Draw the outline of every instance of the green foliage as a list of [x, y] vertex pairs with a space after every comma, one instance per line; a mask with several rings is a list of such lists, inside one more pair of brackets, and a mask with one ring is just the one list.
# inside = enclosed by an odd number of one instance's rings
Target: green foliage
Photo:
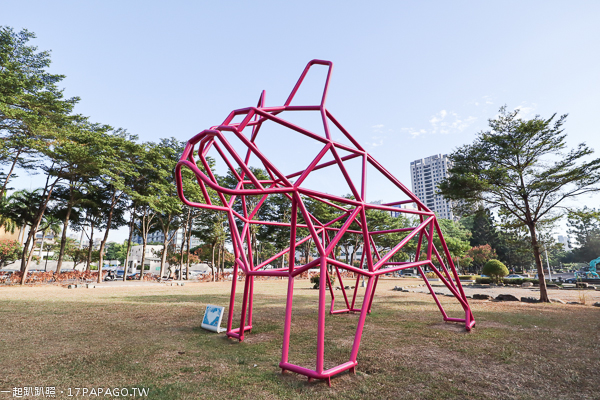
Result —
[[125, 244], [121, 244], [113, 242], [109, 242], [106, 247], [106, 251], [105, 258], [108, 260], [118, 260], [122, 266], [125, 262], [127, 246]]
[[[528, 230], [539, 276], [544, 276], [537, 230], [538, 225], [553, 222], [559, 215], [553, 212], [565, 200], [589, 192], [599, 190], [597, 185], [600, 181], [600, 159], [583, 160], [594, 152], [583, 143], [570, 151], [566, 151], [566, 135], [563, 130], [566, 114], [555, 120], [556, 114], [545, 120], [537, 116], [530, 120], [523, 120], [517, 117], [518, 111], [509, 112], [503, 106], [497, 118], [489, 120], [489, 131], [479, 133], [473, 144], [463, 146], [450, 155], [453, 165], [449, 172], [449, 177], [442, 181], [439, 187], [442, 195], [448, 199], [461, 200], [470, 205], [479, 203], [498, 208], [512, 228], [524, 227]], [[542, 301], [548, 301], [544, 283], [539, 289]]]
[[[448, 247], [450, 253], [453, 258], [462, 256], [469, 250], [471, 233], [461, 222], [445, 219], [438, 219], [441, 231]], [[434, 243], [441, 253], [441, 242], [436, 234], [434, 238]]]
[[[310, 281], [313, 285], [313, 288], [316, 289], [320, 288], [320, 273], [311, 276]], [[336, 275], [332, 273], [329, 273], [329, 278], [332, 286], [335, 285], [336, 279]]]
[[8, 263], [17, 260], [21, 256], [22, 248], [18, 241], [12, 240], [2, 239], [0, 242], [0, 268], [4, 267]]
[[568, 213], [568, 219], [569, 233], [575, 240], [577, 247], [573, 249], [569, 257], [564, 261], [573, 262], [582, 262], [586, 263], [600, 256], [600, 210], [583, 207], [582, 209], [572, 210]]
[[493, 259], [486, 262], [482, 269], [482, 273], [491, 277], [495, 280], [498, 281], [505, 276], [509, 274], [509, 272], [507, 268], [502, 262], [498, 260]]

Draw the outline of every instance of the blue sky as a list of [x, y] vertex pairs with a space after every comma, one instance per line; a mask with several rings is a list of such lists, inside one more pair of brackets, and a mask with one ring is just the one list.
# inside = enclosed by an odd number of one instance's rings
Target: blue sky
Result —
[[[590, 1], [515, 1], [493, 2], [455, 1], [402, 2], [304, 1], [300, 2], [66, 1], [13, 1], [3, 3], [0, 24], [36, 32], [35, 44], [42, 50], [52, 50], [52, 71], [68, 76], [63, 82], [66, 94], [83, 98], [76, 110], [95, 121], [127, 129], [146, 141], [172, 136], [185, 141], [199, 131], [221, 122], [232, 109], [255, 105], [262, 89], [267, 91], [267, 105], [282, 105], [307, 61], [316, 58], [334, 61], [334, 69], [327, 104], [328, 108], [371, 154], [403, 182], [410, 186], [409, 161], [439, 153], [446, 153], [471, 142], [504, 103], [511, 109], [520, 108], [523, 117], [569, 113], [566, 128], [570, 147], [584, 141], [600, 154], [600, 128], [597, 115], [600, 108], [600, 2]], [[307, 84], [304, 99], [316, 104], [322, 76], [317, 72]], [[368, 200], [393, 200], [392, 192], [383, 184], [374, 186]], [[577, 204], [600, 207], [599, 196], [582, 198]], [[36, 186], [37, 178], [20, 179], [24, 187]], [[275, 162], [291, 161], [289, 156]], [[121, 231], [113, 238], [121, 241]]]

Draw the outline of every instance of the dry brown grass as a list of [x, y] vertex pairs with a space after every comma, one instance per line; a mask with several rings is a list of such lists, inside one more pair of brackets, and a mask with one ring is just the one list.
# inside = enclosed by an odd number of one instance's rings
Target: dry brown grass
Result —
[[[597, 399], [600, 365], [600, 309], [588, 306], [471, 301], [477, 324], [472, 333], [466, 333], [460, 325], [443, 323], [433, 300], [428, 295], [390, 291], [397, 281], [380, 281], [373, 310], [365, 326], [356, 375], [345, 373], [333, 379], [331, 389], [323, 382], [308, 383], [305, 377], [289, 373], [282, 376], [279, 369], [285, 300], [286, 280], [267, 280], [256, 283], [254, 331], [240, 344], [199, 328], [206, 303], [228, 305], [228, 283], [196, 283], [181, 287], [162, 286], [74, 289], [52, 286], [1, 288], [0, 390], [26, 386], [85, 387], [149, 387], [151, 399], [188, 399], [221, 397], [273, 399], [281, 398], [532, 399]], [[290, 362], [314, 368], [317, 291], [311, 289], [307, 279], [296, 281]], [[358, 315], [327, 315], [326, 366], [347, 361]], [[451, 315], [459, 316], [461, 311], [454, 299], [444, 297], [442, 301]]]

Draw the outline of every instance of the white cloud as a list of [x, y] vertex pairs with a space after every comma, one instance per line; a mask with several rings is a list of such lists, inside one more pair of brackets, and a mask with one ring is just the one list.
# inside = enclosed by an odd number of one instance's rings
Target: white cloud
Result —
[[384, 125], [382, 124], [376, 124], [378, 125], [373, 125], [372, 128], [375, 129], [380, 129], [384, 127]]
[[447, 134], [455, 132], [461, 132], [473, 123], [474, 123], [477, 118], [473, 116], [470, 116], [466, 118], [461, 118], [456, 112], [449, 112], [445, 110], [442, 110], [430, 118], [429, 122], [431, 125], [431, 132], [435, 134], [436, 133]]
[[528, 119], [533, 118], [533, 112], [536, 108], [536, 104], [532, 104], [531, 106], [525, 106], [522, 102], [522, 104], [516, 107], [515, 106], [515, 110], [519, 110], [518, 111], [517, 117], [523, 119]]
[[401, 131], [410, 135], [414, 138], [426, 134], [449, 134], [457, 132], [461, 132], [467, 128], [475, 122], [477, 118], [473, 116], [469, 116], [465, 118], [460, 117], [457, 113], [445, 110], [442, 110], [430, 117], [429, 121], [430, 129], [416, 129], [412, 127], [408, 128], [402, 128]]

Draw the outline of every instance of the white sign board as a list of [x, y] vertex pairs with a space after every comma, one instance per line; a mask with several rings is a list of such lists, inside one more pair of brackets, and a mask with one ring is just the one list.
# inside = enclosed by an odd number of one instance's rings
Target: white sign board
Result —
[[212, 305], [208, 304], [206, 308], [204, 316], [202, 322], [201, 327], [205, 329], [219, 333], [225, 331], [226, 329], [220, 327], [224, 311], [224, 307]]

